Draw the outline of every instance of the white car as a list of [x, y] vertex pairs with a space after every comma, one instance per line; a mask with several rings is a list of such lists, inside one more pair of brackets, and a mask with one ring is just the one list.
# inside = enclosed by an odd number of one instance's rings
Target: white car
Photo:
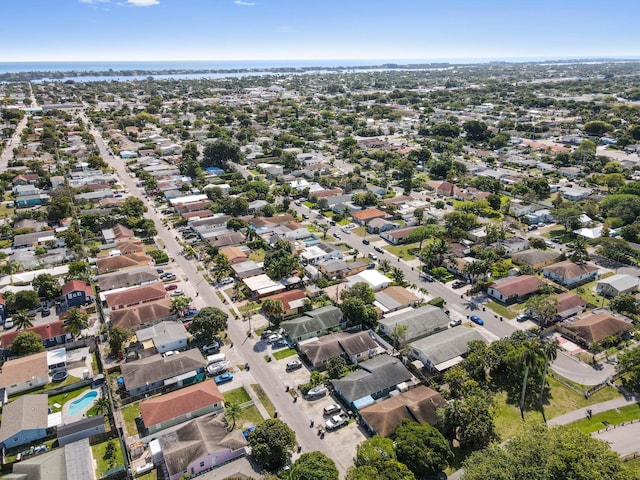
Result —
[[225, 285], [231, 284], [235, 282], [234, 281], [231, 277], [225, 277], [220, 280], [220, 284]]
[[174, 297], [181, 296], [185, 295], [184, 291], [177, 289], [179, 290], [173, 290], [171, 293], [171, 297]]
[[178, 351], [172, 351], [172, 350], [165, 352], [163, 355], [163, 357], [168, 357], [179, 354], [178, 353]]

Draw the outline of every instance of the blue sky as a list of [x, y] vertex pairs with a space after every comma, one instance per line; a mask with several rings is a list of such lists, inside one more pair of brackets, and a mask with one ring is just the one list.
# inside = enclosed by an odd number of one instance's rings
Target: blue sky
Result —
[[640, 16], [640, 0], [430, 0], [43, 0], [2, 0], [0, 61], [181, 60], [376, 59], [399, 59], [512, 58], [533, 57], [556, 58], [595, 56], [640, 57], [640, 30], [634, 24]]

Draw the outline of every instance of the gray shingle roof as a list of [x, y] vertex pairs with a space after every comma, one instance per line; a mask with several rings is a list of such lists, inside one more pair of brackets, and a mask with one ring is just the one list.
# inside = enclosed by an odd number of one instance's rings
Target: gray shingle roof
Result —
[[408, 344], [412, 349], [418, 351], [434, 365], [437, 365], [462, 355], [468, 351], [468, 343], [475, 340], [485, 341], [483, 337], [474, 329], [459, 326], [435, 334]]
[[24, 395], [7, 404], [3, 408], [2, 422], [0, 425], [0, 442], [10, 438], [19, 432], [26, 430], [45, 429], [48, 427], [48, 396], [45, 394], [33, 394], [29, 395]]
[[176, 376], [197, 369], [202, 369], [207, 365], [200, 351], [196, 349], [192, 349], [169, 357], [163, 357], [160, 355], [155, 355], [139, 360], [121, 365], [121, 370], [127, 390], [137, 389], [149, 383], [150, 384]]
[[388, 331], [393, 330], [396, 325], [407, 325], [407, 330], [404, 339], [404, 343], [423, 337], [448, 326], [450, 319], [442, 309], [432, 305], [428, 305], [419, 308], [401, 312], [401, 313], [391, 315], [380, 320], [379, 323], [385, 326]]
[[349, 402], [353, 402], [364, 397], [368, 396], [392, 387], [406, 381], [410, 380], [412, 376], [399, 359], [386, 355], [379, 355], [375, 357], [359, 364], [360, 368], [356, 371], [340, 379], [332, 380], [334, 388]]
[[310, 333], [325, 330], [339, 326], [342, 321], [343, 314], [339, 308], [332, 306], [327, 306], [308, 312], [303, 316], [290, 320], [281, 323], [281, 326], [290, 338], [295, 338], [304, 336]]

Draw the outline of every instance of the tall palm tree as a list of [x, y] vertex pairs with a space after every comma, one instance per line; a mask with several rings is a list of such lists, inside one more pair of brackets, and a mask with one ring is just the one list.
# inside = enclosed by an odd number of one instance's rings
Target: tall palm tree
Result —
[[438, 266], [442, 265], [444, 258], [444, 256], [450, 252], [449, 245], [445, 239], [441, 238], [437, 238], [431, 243], [433, 252], [436, 257], [436, 261]]
[[17, 330], [24, 330], [33, 326], [32, 319], [27, 310], [21, 310], [13, 314], [12, 318], [15, 326]]
[[539, 403], [542, 404], [542, 400], [545, 386], [547, 370], [549, 364], [553, 362], [557, 358], [558, 350], [558, 344], [555, 340], [553, 341], [548, 341], [542, 342], [540, 346], [540, 350], [545, 361], [541, 384], [541, 389], [539, 399]]
[[387, 273], [391, 270], [391, 265], [389, 261], [390, 260], [384, 259], [380, 261], [378, 267], [380, 271], [386, 274]]
[[107, 414], [110, 408], [110, 403], [108, 399], [104, 396], [100, 396], [95, 402], [93, 407], [98, 414]]
[[64, 321], [65, 324], [74, 337], [78, 335], [82, 329], [88, 328], [88, 315], [84, 312], [78, 308], [75, 307], [68, 310], [67, 315]]
[[520, 403], [520, 410], [522, 419], [524, 420], [524, 403], [526, 392], [527, 382], [529, 373], [537, 364], [539, 357], [539, 345], [537, 341], [529, 343], [526, 347], [526, 349], [523, 353], [521, 358], [523, 363], [525, 367], [525, 371], [522, 388]]
[[477, 260], [466, 264], [463, 268], [463, 273], [469, 276], [472, 281], [474, 281], [481, 276], [485, 279], [487, 274], [490, 270], [490, 266], [489, 262]]
[[231, 424], [229, 429], [230, 431], [234, 429], [237, 421], [241, 416], [242, 410], [239, 404], [232, 402], [227, 402], [225, 405], [225, 409], [224, 414], [226, 419], [228, 423], [230, 422]]
[[404, 277], [405, 275], [403, 271], [398, 267], [394, 266], [391, 270], [391, 275], [393, 278], [394, 282], [400, 285], [404, 282]]

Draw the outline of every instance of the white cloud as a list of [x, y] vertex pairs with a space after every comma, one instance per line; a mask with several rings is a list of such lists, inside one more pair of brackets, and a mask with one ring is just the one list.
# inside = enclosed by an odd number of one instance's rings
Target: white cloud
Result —
[[159, 0], [127, 0], [127, 4], [134, 6], [145, 7], [157, 5], [159, 5]]
[[248, 2], [243, 0], [234, 0], [234, 4], [242, 6], [254, 6], [257, 4], [253, 2]]

